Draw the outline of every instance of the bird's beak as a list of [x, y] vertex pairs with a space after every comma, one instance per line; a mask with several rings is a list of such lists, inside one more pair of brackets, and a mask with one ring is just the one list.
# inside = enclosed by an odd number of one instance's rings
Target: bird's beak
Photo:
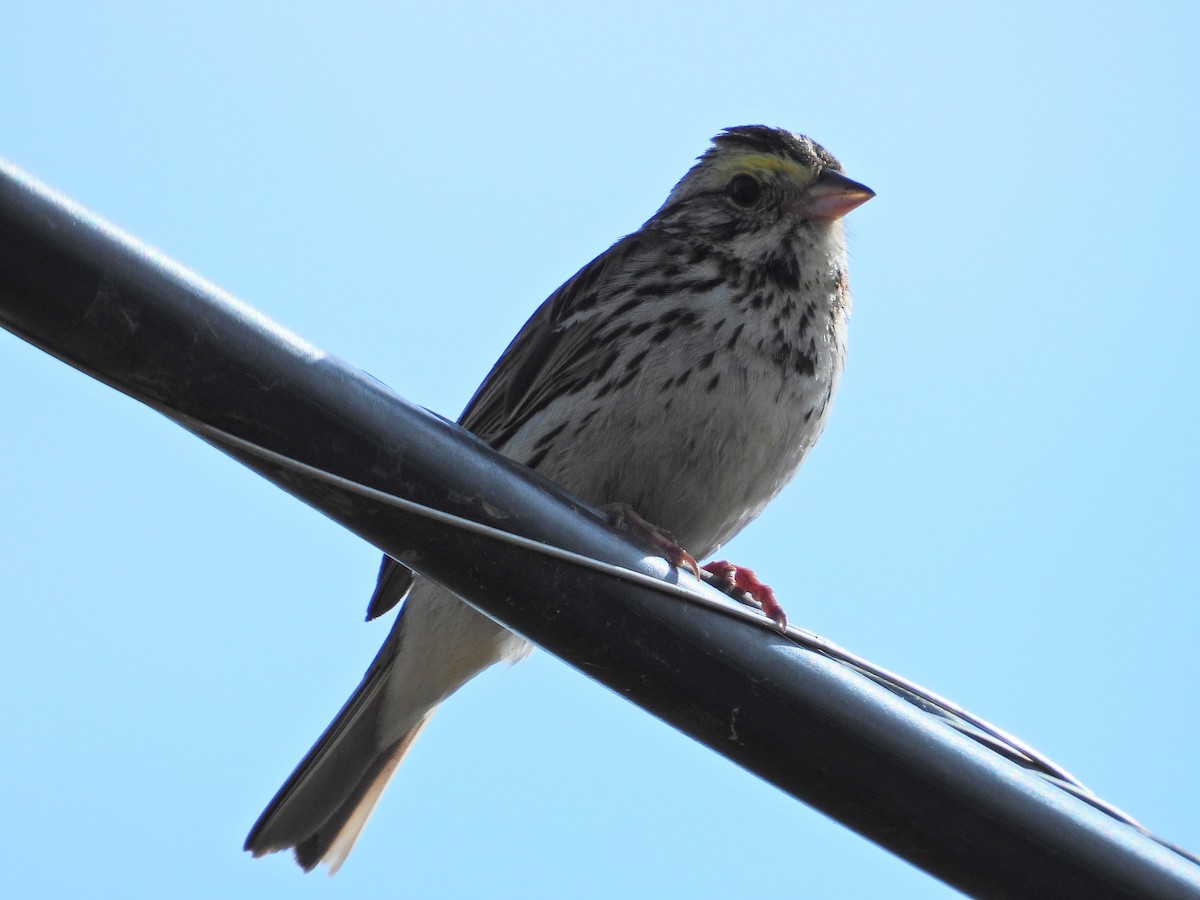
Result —
[[837, 220], [875, 196], [876, 192], [832, 169], [827, 168], [822, 170], [805, 194], [800, 206], [800, 212], [810, 217]]

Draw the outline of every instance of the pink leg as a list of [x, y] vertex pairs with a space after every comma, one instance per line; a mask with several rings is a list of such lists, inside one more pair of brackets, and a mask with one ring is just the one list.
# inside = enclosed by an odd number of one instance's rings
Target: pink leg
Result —
[[699, 579], [701, 569], [694, 558], [678, 544], [669, 532], [649, 522], [636, 512], [628, 503], [614, 503], [601, 507], [617, 526], [625, 525], [641, 536], [662, 553], [663, 557], [678, 569], [687, 568]]
[[786, 614], [778, 602], [772, 589], [760, 581], [753, 570], [736, 566], [725, 560], [706, 563], [702, 568], [733, 587], [750, 595], [761, 606], [763, 613], [776, 622], [781, 630], [786, 629], [787, 623]]

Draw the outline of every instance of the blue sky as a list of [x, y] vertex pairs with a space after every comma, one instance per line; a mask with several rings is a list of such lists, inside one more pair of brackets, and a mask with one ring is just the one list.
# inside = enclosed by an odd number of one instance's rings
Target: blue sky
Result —
[[[1196, 281], [1198, 14], [1191, 4], [1012, 4], [980, 14], [953, 4], [607, 4], [575, 7], [428, 7], [206, 4], [203, 9], [30, 3], [8, 11], [0, 45], [0, 154], [413, 400], [453, 417], [534, 307], [579, 267], [647, 218], [720, 127], [761, 121], [812, 134], [879, 196], [849, 217], [855, 306], [848, 370], [827, 433], [792, 487], [723, 554], [755, 568], [777, 589], [793, 620], [947, 696], [1028, 741], [1163, 836], [1199, 850], [1195, 646], [1200, 633], [1196, 447], [1200, 330]], [[239, 850], [249, 825], [359, 679], [388, 626], [360, 622], [376, 569], [376, 551], [153, 413], [0, 332], [0, 609], [4, 890], [14, 896], [545, 896], [848, 896], [943, 897], [951, 891], [669, 729], [545, 654], [478, 679], [439, 712], [403, 766], [350, 860], [335, 879], [303, 875], [283, 855], [255, 862]]]

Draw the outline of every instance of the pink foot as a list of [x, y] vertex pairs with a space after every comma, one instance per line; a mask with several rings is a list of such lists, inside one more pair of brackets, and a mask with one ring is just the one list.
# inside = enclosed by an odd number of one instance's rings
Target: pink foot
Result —
[[696, 560], [676, 542], [671, 533], [649, 522], [636, 512], [628, 503], [614, 503], [602, 507], [616, 526], [626, 526], [645, 539], [670, 563], [678, 569], [688, 568], [697, 578], [701, 578], [701, 570]]
[[760, 581], [753, 570], [736, 566], [724, 559], [706, 564], [701, 568], [735, 589], [745, 592], [761, 606], [763, 613], [776, 622], [781, 630], [785, 630], [787, 626], [787, 616], [777, 601], [771, 588]]

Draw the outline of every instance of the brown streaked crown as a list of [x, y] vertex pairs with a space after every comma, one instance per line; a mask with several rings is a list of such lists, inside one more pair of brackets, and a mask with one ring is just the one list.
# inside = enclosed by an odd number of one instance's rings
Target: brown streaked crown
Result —
[[706, 156], [726, 147], [738, 147], [750, 151], [772, 154], [785, 159], [789, 159], [815, 171], [826, 167], [841, 172], [842, 167], [836, 158], [820, 145], [808, 138], [785, 130], [761, 125], [748, 125], [727, 128], [713, 138], [713, 147], [707, 151]]

